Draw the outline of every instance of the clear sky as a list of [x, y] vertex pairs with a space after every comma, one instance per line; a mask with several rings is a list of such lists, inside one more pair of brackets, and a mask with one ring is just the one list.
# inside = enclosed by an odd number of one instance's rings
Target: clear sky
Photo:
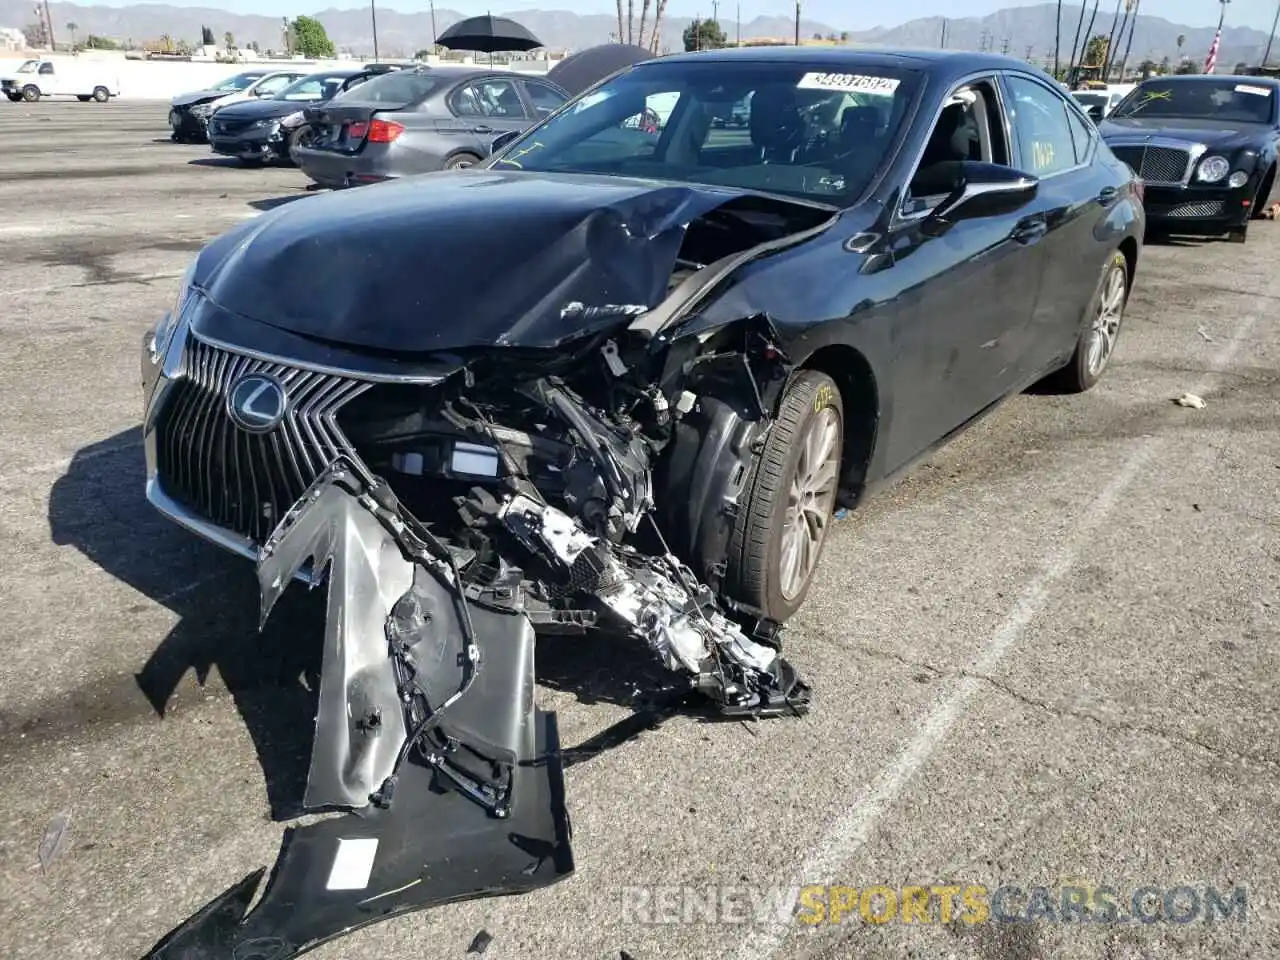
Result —
[[[860, 2], [856, 0], [802, 0], [802, 15], [840, 28], [855, 30], [894, 25], [923, 16], [982, 16], [1001, 8], [1029, 4], [1011, 0], [895, 0], [890, 17], [885, 13], [885, 4]], [[350, 8], [364, 5], [363, 0], [164, 0], [175, 5], [212, 7], [239, 12], [282, 16], [316, 12], [327, 7]], [[546, 9], [568, 9], [578, 13], [615, 13], [615, 0], [437, 0], [437, 6], [470, 14], [535, 8]], [[1144, 0], [1141, 12], [1191, 26], [1215, 26], [1220, 9], [1217, 0]], [[1232, 0], [1227, 8], [1227, 24], [1269, 31], [1279, 0]], [[794, 16], [794, 0], [741, 0], [741, 15], [745, 21], [759, 15]], [[711, 0], [669, 0], [667, 15], [677, 17], [711, 14]], [[378, 0], [378, 6], [405, 12], [427, 10], [427, 0]], [[735, 15], [735, 0], [721, 0], [719, 11], [721, 21], [732, 21]], [[77, 0], [86, 4], [95, 2], [110, 6], [127, 6], [132, 0]]]

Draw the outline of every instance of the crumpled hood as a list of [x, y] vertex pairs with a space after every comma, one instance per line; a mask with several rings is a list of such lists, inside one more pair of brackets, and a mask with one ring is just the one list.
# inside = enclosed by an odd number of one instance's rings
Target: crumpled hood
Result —
[[262, 120], [280, 118], [302, 111], [307, 108], [319, 105], [322, 101], [277, 100], [273, 99], [253, 99], [251, 100], [232, 102], [218, 109], [218, 118], [226, 120]]
[[662, 301], [689, 221], [744, 194], [738, 190], [597, 176], [541, 174], [474, 169], [426, 175], [307, 198], [284, 205], [214, 241], [200, 255], [194, 280], [221, 308], [294, 333], [371, 349], [423, 352], [493, 345], [547, 348], [583, 331], [581, 321], [561, 314], [566, 304], [652, 306]]
[[1106, 119], [1099, 126], [1104, 139], [1129, 140], [1149, 135], [1224, 148], [1235, 146], [1234, 141], [1244, 141], [1254, 138], [1266, 128], [1262, 126], [1232, 121], [1201, 120], [1168, 117], [1144, 119], [1136, 118]]
[[171, 106], [176, 107], [189, 106], [204, 101], [218, 99], [226, 95], [225, 91], [205, 90], [189, 92], [176, 95], [171, 99]]

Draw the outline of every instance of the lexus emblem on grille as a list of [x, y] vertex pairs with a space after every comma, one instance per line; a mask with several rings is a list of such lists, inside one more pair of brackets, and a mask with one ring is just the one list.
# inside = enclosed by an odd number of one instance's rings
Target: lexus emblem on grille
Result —
[[237, 380], [228, 394], [227, 405], [228, 414], [239, 427], [251, 433], [265, 433], [279, 425], [287, 411], [288, 398], [283, 384], [273, 377], [253, 372]]

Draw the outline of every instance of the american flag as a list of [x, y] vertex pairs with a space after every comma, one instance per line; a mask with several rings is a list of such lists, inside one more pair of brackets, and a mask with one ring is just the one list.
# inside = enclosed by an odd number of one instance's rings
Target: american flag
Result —
[[1212, 74], [1215, 68], [1218, 54], [1221, 31], [1220, 28], [1215, 34], [1205, 62], [1204, 69], [1204, 74]]

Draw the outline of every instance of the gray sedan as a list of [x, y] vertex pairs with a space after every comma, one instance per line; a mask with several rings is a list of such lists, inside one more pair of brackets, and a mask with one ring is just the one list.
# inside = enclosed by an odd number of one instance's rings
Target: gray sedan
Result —
[[321, 186], [340, 188], [440, 170], [472, 166], [490, 155], [495, 138], [505, 133], [519, 133], [556, 109], [569, 98], [564, 90], [545, 79], [485, 68], [467, 67], [422, 67], [376, 77], [307, 112], [310, 135], [293, 149], [293, 160], [304, 173]]

